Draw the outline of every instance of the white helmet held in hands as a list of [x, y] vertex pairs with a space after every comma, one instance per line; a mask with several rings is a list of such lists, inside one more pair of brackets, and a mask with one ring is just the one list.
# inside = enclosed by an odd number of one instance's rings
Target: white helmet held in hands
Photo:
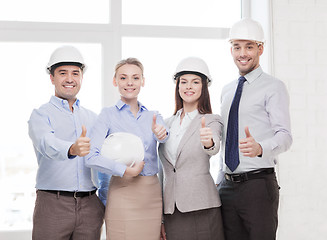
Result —
[[251, 19], [252, 18], [245, 18], [237, 22], [231, 27], [229, 37], [229, 41], [231, 42], [234, 40], [249, 40], [254, 41], [260, 44], [264, 44], [265, 40], [264, 39], [264, 34], [263, 29], [260, 23]]
[[51, 68], [56, 67], [63, 65], [74, 65], [79, 66], [84, 72], [86, 68], [86, 67], [83, 56], [81, 54], [78, 49], [72, 46], [64, 46], [57, 48], [52, 54], [46, 68], [47, 71], [50, 75]]
[[212, 81], [212, 79], [209, 72], [209, 69], [205, 61], [200, 58], [196, 57], [187, 57], [180, 62], [177, 67], [173, 78], [176, 83], [177, 78], [185, 74], [194, 74], [198, 75], [207, 79], [208, 85], [209, 86], [211, 85]]
[[102, 146], [101, 151], [101, 156], [108, 158], [126, 165], [127, 166], [132, 166], [136, 162], [141, 162], [144, 158], [144, 146], [142, 140], [137, 136], [133, 134], [125, 132], [117, 132], [109, 135], [105, 140]]

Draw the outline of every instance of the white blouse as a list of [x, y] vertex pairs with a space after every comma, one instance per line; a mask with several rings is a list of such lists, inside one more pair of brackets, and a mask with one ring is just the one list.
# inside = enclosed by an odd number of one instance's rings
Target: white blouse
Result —
[[180, 109], [175, 115], [175, 117], [171, 125], [170, 130], [170, 135], [167, 141], [164, 145], [167, 152], [168, 156], [171, 160], [172, 164], [175, 166], [177, 158], [177, 150], [180, 142], [182, 138], [189, 126], [192, 121], [196, 116], [199, 113], [197, 109], [192, 112], [186, 113], [181, 123], [181, 114], [183, 113], [183, 109]]

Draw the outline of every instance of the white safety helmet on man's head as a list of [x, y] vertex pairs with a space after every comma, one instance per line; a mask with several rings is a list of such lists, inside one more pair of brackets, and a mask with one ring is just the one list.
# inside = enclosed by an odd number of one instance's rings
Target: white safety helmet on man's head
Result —
[[245, 18], [237, 22], [231, 27], [229, 37], [229, 41], [231, 42], [234, 40], [249, 40], [254, 41], [260, 44], [264, 44], [265, 40], [264, 39], [264, 34], [263, 29], [260, 23], [251, 19], [252, 18]]
[[51, 74], [51, 69], [64, 65], [75, 65], [81, 68], [81, 70], [85, 71], [86, 67], [83, 56], [81, 54], [78, 49], [72, 46], [64, 46], [57, 48], [52, 54], [48, 63], [46, 69], [49, 74]]
[[200, 58], [196, 57], [190, 57], [183, 59], [178, 65], [175, 72], [175, 73], [173, 77], [175, 83], [177, 79], [177, 78], [185, 74], [194, 74], [199, 75], [202, 79], [202, 77], [206, 79], [207, 79], [208, 86], [210, 86], [212, 82], [212, 79], [209, 72], [209, 69], [205, 61]]

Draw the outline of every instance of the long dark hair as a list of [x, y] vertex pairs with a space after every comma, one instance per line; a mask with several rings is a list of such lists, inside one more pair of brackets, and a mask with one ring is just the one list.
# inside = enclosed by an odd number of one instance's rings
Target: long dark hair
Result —
[[[198, 101], [198, 110], [200, 114], [212, 114], [211, 102], [210, 101], [210, 96], [208, 88], [207, 78], [198, 74], [196, 72], [192, 73], [201, 77], [202, 85], [201, 95]], [[183, 101], [181, 97], [180, 96], [179, 91], [180, 75], [177, 79], [176, 83], [175, 92], [175, 107], [174, 116], [177, 112], [177, 111], [183, 108]]]

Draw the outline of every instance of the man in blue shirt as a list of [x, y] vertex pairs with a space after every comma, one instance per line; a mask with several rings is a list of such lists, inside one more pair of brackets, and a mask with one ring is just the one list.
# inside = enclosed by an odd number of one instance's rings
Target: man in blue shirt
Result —
[[222, 139], [222, 165], [224, 174], [218, 174], [219, 191], [222, 203], [222, 213], [226, 240], [275, 240], [278, 220], [279, 188], [274, 170], [279, 154], [286, 151], [291, 147], [292, 139], [290, 125], [289, 102], [288, 92], [283, 82], [263, 72], [258, 60], [264, 51], [264, 36], [261, 24], [246, 17], [232, 26], [230, 33], [231, 53], [235, 64], [239, 71], [239, 79], [228, 84], [223, 88], [221, 96], [221, 113], [224, 123]]
[[34, 210], [32, 239], [39, 240], [76, 240], [81, 239], [100, 240], [101, 228], [103, 223], [104, 207], [95, 193], [97, 188], [97, 173], [86, 167], [84, 157], [90, 152], [90, 138], [86, 136], [87, 131], [91, 129], [96, 119], [96, 114], [82, 107], [76, 97], [81, 87], [85, 65], [83, 57], [77, 49], [71, 46], [64, 46], [55, 50], [51, 56], [47, 68], [51, 81], [55, 88], [55, 96], [52, 96], [49, 102], [43, 105], [38, 109], [34, 109], [29, 120], [29, 135], [32, 140], [38, 163], [36, 182], [37, 196]]

